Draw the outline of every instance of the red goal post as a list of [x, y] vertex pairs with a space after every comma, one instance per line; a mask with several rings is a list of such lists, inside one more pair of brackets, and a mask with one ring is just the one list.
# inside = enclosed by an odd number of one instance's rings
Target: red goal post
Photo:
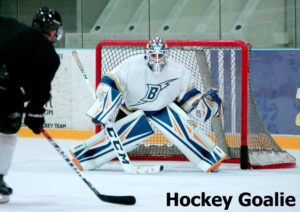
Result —
[[[203, 55], [208, 64], [206, 66], [212, 77], [215, 75], [211, 69], [217, 64], [221, 64], [217, 72], [222, 72], [225, 76], [224, 72], [228, 71], [224, 64], [228, 65], [230, 62], [224, 60], [229, 54], [234, 55], [234, 59], [230, 59], [232, 63], [237, 63], [230, 66], [240, 70], [236, 74], [240, 78], [231, 83], [235, 90], [233, 94], [239, 96], [239, 100], [234, 100], [238, 103], [234, 107], [234, 103], [229, 107], [233, 108], [240, 113], [234, 121], [239, 119], [238, 133], [227, 134], [225, 119], [220, 123], [216, 124], [220, 126], [224, 126], [223, 132], [219, 133], [223, 139], [225, 144], [231, 143], [227, 141], [234, 137], [239, 137], [240, 143], [238, 149], [236, 144], [231, 147], [228, 152], [231, 160], [240, 162], [242, 170], [250, 167], [257, 168], [272, 168], [291, 167], [295, 166], [295, 162], [292, 157], [286, 157], [285, 152], [281, 150], [264, 127], [262, 121], [255, 116], [259, 116], [257, 112], [252, 94], [248, 77], [249, 69], [249, 58], [250, 46], [242, 41], [229, 40], [223, 41], [218, 40], [194, 41], [168, 40], [167, 44], [170, 49], [176, 49], [174, 56], [180, 62], [185, 61], [185, 52], [188, 51], [195, 57], [197, 57], [198, 52], [205, 51]], [[96, 48], [96, 86], [98, 85], [103, 75], [111, 70], [124, 60], [133, 55], [138, 54], [142, 54], [147, 41], [143, 40], [107, 40], [99, 43]], [[256, 122], [255, 119], [259, 119], [259, 123], [255, 123], [259, 128], [264, 130], [263, 141], [268, 140], [265, 146], [256, 148], [258, 142], [249, 145], [254, 147], [258, 150], [254, 150], [253, 159], [249, 158], [248, 148], [249, 150], [248, 136], [249, 124], [248, 114], [252, 115], [251, 121]], [[169, 155], [157, 155], [158, 153], [151, 155], [151, 147], [146, 151], [145, 155], [141, 154], [142, 150], [136, 155], [139, 150], [135, 151], [131, 156], [132, 159], [161, 159], [174, 160], [174, 157], [182, 161], [182, 157], [176, 157]], [[283, 158], [289, 158], [281, 160], [274, 159], [270, 161], [266, 158], [270, 155], [268, 151], [284, 154]], [[261, 132], [256, 133], [250, 135], [251, 141], [258, 138], [262, 137]], [[211, 132], [211, 128], [218, 128], [214, 126], [209, 129], [207, 134], [215, 134], [210, 136], [214, 140], [218, 137], [216, 132]], [[267, 162], [260, 163], [256, 161], [252, 164], [252, 161], [256, 158], [264, 158]], [[262, 156], [255, 152], [260, 150], [267, 151], [266, 155]], [[217, 54], [219, 58], [213, 59], [208, 59], [212, 54]], [[198, 80], [203, 83], [203, 77], [200, 73], [200, 77], [196, 77], [196, 81]], [[197, 64], [193, 64], [193, 67], [197, 67], [200, 69], [206, 69]], [[186, 62], [185, 65], [189, 66], [197, 60], [197, 58], [192, 62]], [[231, 157], [232, 148], [235, 153]], [[239, 88], [240, 86], [240, 94], [237, 94]], [[145, 148], [152, 145], [148, 143]], [[251, 107], [249, 113], [249, 104]], [[227, 108], [225, 106], [225, 114]], [[250, 157], [253, 152], [251, 150]], [[212, 125], [216, 123], [210, 123]], [[234, 125], [238, 125], [236, 122]]]

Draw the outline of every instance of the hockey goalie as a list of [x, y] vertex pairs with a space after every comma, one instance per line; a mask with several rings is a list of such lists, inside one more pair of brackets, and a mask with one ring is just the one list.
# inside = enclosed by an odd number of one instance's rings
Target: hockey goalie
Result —
[[[223, 160], [227, 157], [225, 153], [193, 122], [190, 116], [202, 122], [206, 122], [209, 118], [221, 118], [223, 113], [223, 103], [216, 89], [211, 88], [207, 92], [202, 93], [194, 87], [192, 74], [187, 68], [168, 57], [169, 50], [165, 41], [158, 37], [148, 41], [145, 51], [145, 55], [141, 55], [133, 56], [124, 61], [114, 69], [103, 77], [97, 89], [96, 96], [96, 100], [87, 113], [96, 125], [104, 125], [113, 121], [113, 126], [117, 133], [124, 147], [127, 152], [131, 151], [139, 146], [139, 144], [154, 134], [150, 122], [164, 135], [167, 140], [178, 148], [189, 160], [192, 163], [203, 172], [209, 172], [218, 168]], [[116, 157], [113, 147], [104, 129], [102, 131], [79, 145], [70, 150], [74, 163], [82, 170], [93, 170], [108, 162]]]

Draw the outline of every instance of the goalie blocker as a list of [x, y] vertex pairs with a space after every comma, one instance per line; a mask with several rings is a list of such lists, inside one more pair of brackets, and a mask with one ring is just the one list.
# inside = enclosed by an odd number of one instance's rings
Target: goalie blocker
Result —
[[88, 109], [87, 115], [92, 118], [92, 120], [96, 125], [105, 124], [109, 121], [111, 117], [119, 108], [121, 103], [122, 97], [122, 95], [120, 91], [109, 86], [101, 83], [98, 87], [97, 90], [97, 96], [96, 100], [89, 110]]

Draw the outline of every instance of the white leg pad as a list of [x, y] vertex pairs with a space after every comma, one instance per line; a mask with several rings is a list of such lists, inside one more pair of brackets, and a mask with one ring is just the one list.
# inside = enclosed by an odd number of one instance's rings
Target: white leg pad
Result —
[[104, 131], [101, 131], [87, 140], [81, 143], [73, 148], [69, 150], [73, 158], [72, 160], [75, 165], [83, 171], [84, 170], [90, 170], [94, 169], [98, 167], [94, 160], [92, 158], [93, 149], [97, 147], [102, 148], [108, 145], [109, 145], [108, 141], [106, 140]]
[[195, 124], [192, 120], [183, 110], [173, 103], [172, 103], [164, 110], [163, 110], [149, 118], [171, 143], [175, 145], [194, 165], [204, 172], [208, 172], [215, 169], [226, 157], [226, 155], [220, 148], [216, 146], [214, 142], [210, 140], [208, 136], [199, 128]]
[[[92, 170], [97, 168], [108, 162], [117, 156], [115, 152], [111, 143], [106, 135], [104, 130], [69, 151], [73, 154], [73, 162], [82, 170]], [[139, 146], [139, 144], [154, 134], [154, 133], [146, 117], [142, 111], [137, 111], [114, 123], [114, 127], [117, 132], [126, 152], [132, 151]]]

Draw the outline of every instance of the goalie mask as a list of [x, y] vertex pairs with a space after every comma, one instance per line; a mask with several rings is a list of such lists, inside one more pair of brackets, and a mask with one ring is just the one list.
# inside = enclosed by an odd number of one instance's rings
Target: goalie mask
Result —
[[154, 73], [158, 73], [161, 72], [166, 63], [166, 61], [168, 54], [168, 49], [167, 45], [165, 41], [158, 37], [153, 38], [155, 39], [149, 40], [145, 49], [145, 58], [149, 67]]
[[56, 30], [56, 40], [60, 40], [62, 38], [63, 34], [63, 30], [61, 17], [59, 13], [55, 10], [53, 9], [49, 9], [46, 7], [42, 7], [36, 12], [33, 18], [32, 26], [37, 30], [48, 35], [49, 35], [52, 30]]

